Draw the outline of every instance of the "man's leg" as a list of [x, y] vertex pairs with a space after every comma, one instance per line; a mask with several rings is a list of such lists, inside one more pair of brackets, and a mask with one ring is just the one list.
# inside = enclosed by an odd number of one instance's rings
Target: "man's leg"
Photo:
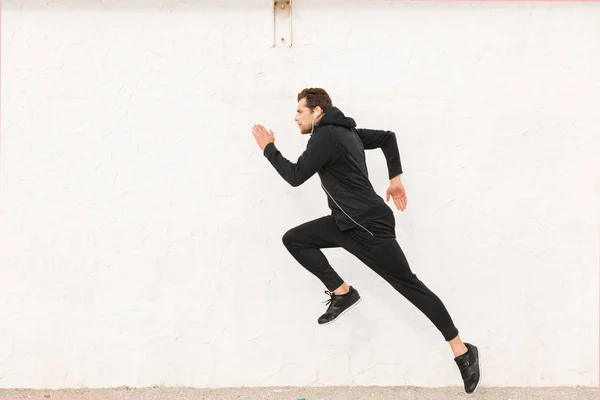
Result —
[[383, 278], [416, 307], [432, 322], [450, 344], [462, 376], [467, 393], [472, 393], [478, 386], [480, 377], [478, 348], [468, 343], [463, 343], [450, 315], [440, 298], [431, 291], [411, 270], [404, 254], [395, 237], [395, 223], [393, 215], [378, 221], [374, 221], [366, 225], [371, 234], [360, 228], [353, 229], [346, 234], [347, 239], [344, 248], [357, 257]]
[[332, 322], [360, 301], [360, 296], [357, 290], [347, 285], [341, 277], [334, 271], [321, 249], [342, 247], [345, 241], [345, 237], [343, 233], [337, 226], [333, 217], [327, 216], [303, 224], [291, 229], [283, 235], [282, 241], [290, 253], [302, 266], [314, 275], [323, 283], [328, 290], [326, 293], [330, 295], [326, 312], [318, 320], [318, 324], [327, 324]]
[[411, 271], [405, 256], [397, 242], [392, 239], [385, 239], [376, 244], [355, 243], [350, 239], [346, 249], [353, 254], [383, 278], [416, 307], [431, 321], [442, 334], [447, 342], [458, 337], [458, 331], [442, 301]]

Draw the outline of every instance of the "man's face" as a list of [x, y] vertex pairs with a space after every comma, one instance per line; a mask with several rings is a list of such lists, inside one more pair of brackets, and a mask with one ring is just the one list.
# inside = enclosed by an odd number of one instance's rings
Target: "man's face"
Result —
[[312, 112], [306, 105], [306, 100], [305, 98], [298, 101], [297, 112], [294, 121], [298, 124], [301, 134], [307, 134], [311, 133], [313, 127], [313, 123], [316, 123], [315, 114], [321, 108], [317, 107]]

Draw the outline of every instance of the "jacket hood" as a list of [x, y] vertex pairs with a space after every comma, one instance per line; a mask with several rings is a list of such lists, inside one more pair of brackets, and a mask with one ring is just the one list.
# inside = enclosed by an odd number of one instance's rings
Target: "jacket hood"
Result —
[[341, 126], [347, 128], [355, 128], [356, 124], [353, 118], [347, 117], [343, 114], [343, 112], [336, 107], [332, 107], [325, 114], [322, 118], [318, 121], [317, 126], [325, 126], [330, 125]]

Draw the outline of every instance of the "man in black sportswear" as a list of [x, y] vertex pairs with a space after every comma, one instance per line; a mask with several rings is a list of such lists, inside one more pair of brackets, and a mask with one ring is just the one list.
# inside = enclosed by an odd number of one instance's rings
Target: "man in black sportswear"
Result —
[[405, 256], [396, 239], [394, 212], [375, 191], [369, 182], [364, 150], [381, 148], [386, 158], [390, 181], [390, 185], [386, 192], [387, 201], [392, 197], [397, 208], [403, 212], [407, 204], [406, 194], [401, 180], [402, 168], [395, 134], [390, 131], [357, 128], [354, 120], [344, 115], [332, 102], [326, 91], [317, 87], [302, 90], [298, 95], [298, 107], [295, 119], [302, 134], [311, 134], [307, 147], [295, 164], [284, 158], [274, 143], [274, 134], [261, 125], [253, 126], [253, 134], [264, 155], [283, 179], [293, 186], [298, 186], [317, 173], [328, 199], [331, 215], [307, 222], [288, 231], [283, 237], [283, 243], [294, 258], [324, 284], [330, 297], [325, 313], [318, 318], [318, 323], [324, 325], [336, 321], [340, 316], [360, 302], [361, 298], [357, 290], [345, 282], [332, 268], [321, 249], [342, 247], [355, 256], [378, 274], [429, 318], [451, 347], [467, 393], [474, 392], [480, 381], [479, 351], [476, 346], [462, 341], [450, 315], [441, 300], [419, 280], [411, 270]]

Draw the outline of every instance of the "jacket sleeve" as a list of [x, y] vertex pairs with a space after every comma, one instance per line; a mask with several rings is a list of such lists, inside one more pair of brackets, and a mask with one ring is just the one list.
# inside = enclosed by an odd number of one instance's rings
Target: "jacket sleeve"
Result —
[[335, 144], [331, 135], [327, 132], [314, 133], [307, 143], [307, 147], [295, 164], [286, 159], [276, 147], [274, 143], [269, 143], [265, 148], [263, 153], [281, 177], [291, 185], [295, 187], [300, 185], [313, 176], [316, 172], [330, 161], [335, 151]]
[[355, 129], [363, 143], [365, 149], [372, 149], [381, 148], [386, 159], [390, 180], [394, 177], [403, 173], [397, 140], [394, 132], [382, 130], [362, 129]]

